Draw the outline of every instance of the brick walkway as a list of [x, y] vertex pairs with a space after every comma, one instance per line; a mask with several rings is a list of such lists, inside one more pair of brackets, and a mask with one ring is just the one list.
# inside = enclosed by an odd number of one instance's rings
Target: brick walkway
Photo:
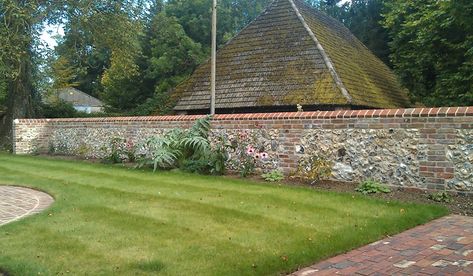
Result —
[[30, 215], [36, 214], [42, 211], [52, 204], [54, 200], [52, 197], [45, 193], [27, 188], [7, 186], [0, 186], [0, 226], [20, 219]]
[[459, 275], [473, 275], [473, 217], [456, 216], [442, 218], [407, 231], [395, 236], [388, 238], [321, 262], [292, 274], [296, 276], [321, 275]]

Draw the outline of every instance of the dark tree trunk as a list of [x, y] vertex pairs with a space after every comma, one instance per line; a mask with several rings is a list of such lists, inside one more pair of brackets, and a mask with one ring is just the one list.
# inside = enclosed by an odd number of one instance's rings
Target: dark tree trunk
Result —
[[30, 118], [34, 116], [33, 99], [32, 95], [31, 56], [28, 51], [21, 59], [18, 63], [18, 71], [19, 73], [16, 78], [8, 82], [8, 89], [6, 102], [7, 104], [6, 116], [0, 122], [0, 149], [12, 150], [12, 135], [13, 119]]

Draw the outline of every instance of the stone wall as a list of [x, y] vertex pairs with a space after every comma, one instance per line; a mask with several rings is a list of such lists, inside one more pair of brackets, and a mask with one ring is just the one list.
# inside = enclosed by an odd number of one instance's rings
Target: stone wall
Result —
[[[264, 170], [280, 168], [289, 173], [297, 168], [298, 164], [315, 156], [328, 161], [332, 167], [332, 179], [347, 181], [358, 181], [370, 178], [395, 186], [454, 191], [473, 193], [473, 107], [427, 108], [385, 110], [333, 111], [285, 113], [241, 114], [217, 115], [212, 120], [212, 129], [214, 136], [223, 135], [235, 143], [243, 137], [263, 151], [268, 152], [269, 158], [261, 164]], [[159, 135], [173, 128], [188, 128], [199, 116], [177, 116], [145, 117], [15, 120], [15, 150], [16, 154], [49, 153], [78, 155], [88, 158], [102, 158], [110, 152], [110, 142], [119, 136], [136, 145], [151, 135]]]

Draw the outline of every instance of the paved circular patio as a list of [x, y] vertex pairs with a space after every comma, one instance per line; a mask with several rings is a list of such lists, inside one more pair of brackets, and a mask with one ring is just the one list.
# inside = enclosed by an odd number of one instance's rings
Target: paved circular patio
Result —
[[52, 204], [54, 200], [51, 196], [43, 192], [31, 189], [21, 187], [9, 186], [0, 186], [0, 226], [4, 225], [6, 224], [40, 212], [44, 210]]

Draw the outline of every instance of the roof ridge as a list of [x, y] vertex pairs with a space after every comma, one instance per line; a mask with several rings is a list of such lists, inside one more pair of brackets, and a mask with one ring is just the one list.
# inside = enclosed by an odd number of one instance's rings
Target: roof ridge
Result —
[[300, 12], [299, 9], [293, 0], [286, 0], [289, 1], [298, 18], [301, 22], [311, 38], [315, 44], [321, 55], [332, 77], [343, 96], [347, 99], [349, 104], [351, 104], [353, 100], [351, 96], [343, 83], [334, 66], [333, 63], [321, 44], [313, 32]]

